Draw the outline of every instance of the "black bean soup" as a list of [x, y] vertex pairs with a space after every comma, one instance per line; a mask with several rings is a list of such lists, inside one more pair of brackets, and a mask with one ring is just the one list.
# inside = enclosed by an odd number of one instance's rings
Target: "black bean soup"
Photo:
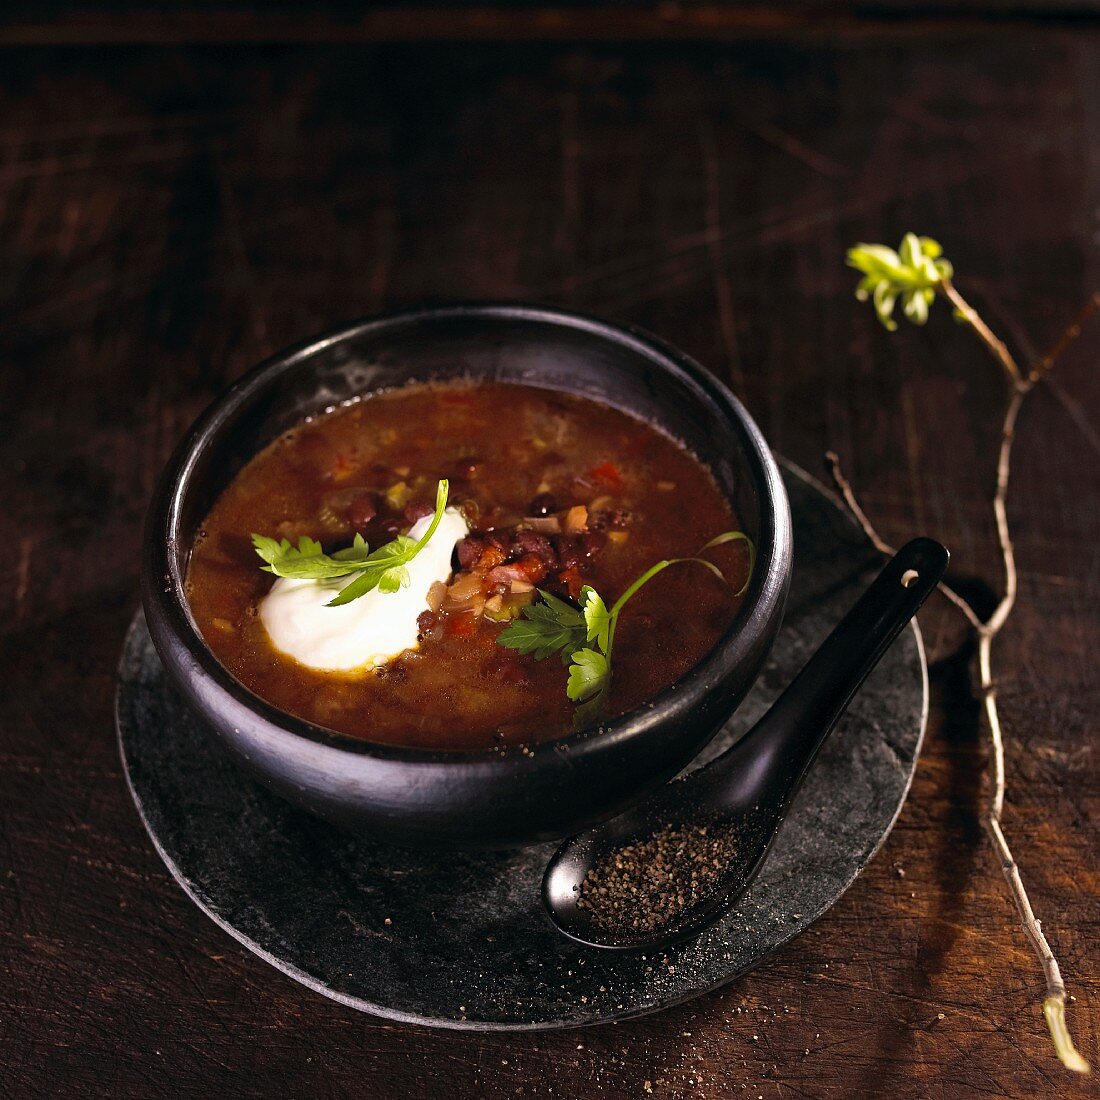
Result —
[[[639, 574], [660, 559], [693, 555], [709, 539], [739, 524], [710, 472], [688, 451], [656, 428], [603, 404], [553, 391], [500, 382], [413, 386], [371, 395], [295, 427], [253, 458], [232, 481], [206, 518], [190, 559], [187, 592], [197, 623], [217, 659], [250, 690], [289, 713], [347, 735], [375, 742], [453, 750], [534, 743], [573, 732], [575, 707], [565, 693], [566, 671], [558, 658], [540, 660], [500, 645], [497, 636], [542, 591], [575, 603], [583, 585], [593, 585], [609, 606]], [[432, 512], [439, 478], [450, 479], [450, 503], [460, 508], [470, 529], [454, 549], [453, 574], [434, 587], [417, 623], [419, 644], [378, 668], [338, 674], [308, 668], [273, 647], [256, 608], [274, 580], [263, 571], [249, 538], [254, 531], [295, 542], [305, 534], [330, 551], [348, 546], [356, 532], [378, 547]], [[728, 580], [695, 566], [670, 567], [644, 587], [623, 610], [614, 643], [614, 670], [605, 716], [619, 715], [651, 699], [698, 663], [731, 625], [749, 565], [744, 543], [730, 543], [707, 553]]]

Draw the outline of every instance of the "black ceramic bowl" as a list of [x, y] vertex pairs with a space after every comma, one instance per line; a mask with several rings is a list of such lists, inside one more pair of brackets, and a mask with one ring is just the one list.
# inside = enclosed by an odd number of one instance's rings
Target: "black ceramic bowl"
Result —
[[[514, 303], [434, 308], [369, 320], [306, 343], [266, 361], [232, 386], [200, 417], [172, 458], [151, 501], [144, 546], [143, 601], [151, 635], [171, 678], [233, 756], [286, 799], [335, 822], [399, 843], [447, 847], [506, 846], [559, 838], [616, 813], [675, 774], [695, 756], [741, 700], [756, 676], [779, 629], [792, 561], [790, 513], [783, 483], [757, 426], [727, 389], [686, 356], [644, 333], [558, 310]], [[686, 444], [710, 466], [757, 546], [757, 563], [746, 600], [728, 633], [698, 666], [649, 704], [595, 730], [534, 746], [530, 751], [445, 753], [370, 744], [326, 730], [276, 709], [240, 684], [211, 654], [195, 625], [184, 594], [184, 579], [196, 529], [221, 491], [252, 455], [301, 419], [369, 391], [419, 381], [462, 377], [513, 381], [588, 396], [644, 417]]]

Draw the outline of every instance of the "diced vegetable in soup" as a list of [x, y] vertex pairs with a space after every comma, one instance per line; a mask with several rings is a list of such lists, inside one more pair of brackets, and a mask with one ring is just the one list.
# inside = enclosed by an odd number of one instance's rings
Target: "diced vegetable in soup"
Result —
[[188, 597], [199, 627], [216, 657], [249, 689], [285, 711], [344, 734], [374, 742], [453, 750], [529, 744], [561, 736], [636, 708], [673, 684], [705, 656], [731, 624], [751, 572], [753, 550], [709, 471], [687, 450], [652, 426], [597, 402], [546, 390], [496, 382], [412, 387], [375, 394], [295, 427], [250, 461], [228, 486], [204, 522], [188, 567]]

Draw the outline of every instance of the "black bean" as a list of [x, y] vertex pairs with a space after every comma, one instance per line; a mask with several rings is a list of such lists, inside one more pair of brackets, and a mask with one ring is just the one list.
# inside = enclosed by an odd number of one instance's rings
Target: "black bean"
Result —
[[606, 535], [600, 531], [589, 531], [579, 536], [579, 540], [582, 551], [585, 557], [590, 559], [598, 554], [605, 547], [607, 540]]
[[556, 500], [550, 493], [540, 493], [529, 503], [526, 515], [544, 517], [558, 511]]
[[551, 542], [546, 536], [531, 530], [516, 531], [514, 542], [515, 551], [519, 555], [535, 554], [545, 565], [554, 566], [557, 562], [557, 556]]
[[348, 520], [354, 528], [361, 529], [371, 522], [377, 514], [378, 508], [378, 498], [373, 492], [365, 491], [354, 496], [348, 505], [347, 514]]
[[558, 536], [552, 542], [557, 554], [559, 568], [566, 570], [580, 564], [582, 555], [575, 540], [568, 536]]
[[456, 548], [456, 553], [460, 567], [465, 570], [469, 570], [477, 563], [486, 547], [486, 541], [478, 536], [468, 536], [458, 541]]

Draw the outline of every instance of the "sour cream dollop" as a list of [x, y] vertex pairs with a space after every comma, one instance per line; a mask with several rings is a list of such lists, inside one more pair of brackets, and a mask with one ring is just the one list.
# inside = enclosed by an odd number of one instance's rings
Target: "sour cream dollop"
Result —
[[[452, 572], [451, 562], [455, 544], [468, 533], [468, 526], [458, 509], [447, 508], [431, 538], [407, 566], [411, 583], [388, 595], [375, 590], [347, 604], [336, 607], [325, 606], [352, 577], [325, 581], [278, 578], [259, 606], [260, 618], [275, 648], [304, 665], [321, 671], [350, 672], [386, 664], [406, 650], [418, 647], [418, 616], [428, 608], [427, 594], [434, 581], [446, 583]], [[431, 515], [416, 521], [407, 534], [418, 540], [431, 525]]]

